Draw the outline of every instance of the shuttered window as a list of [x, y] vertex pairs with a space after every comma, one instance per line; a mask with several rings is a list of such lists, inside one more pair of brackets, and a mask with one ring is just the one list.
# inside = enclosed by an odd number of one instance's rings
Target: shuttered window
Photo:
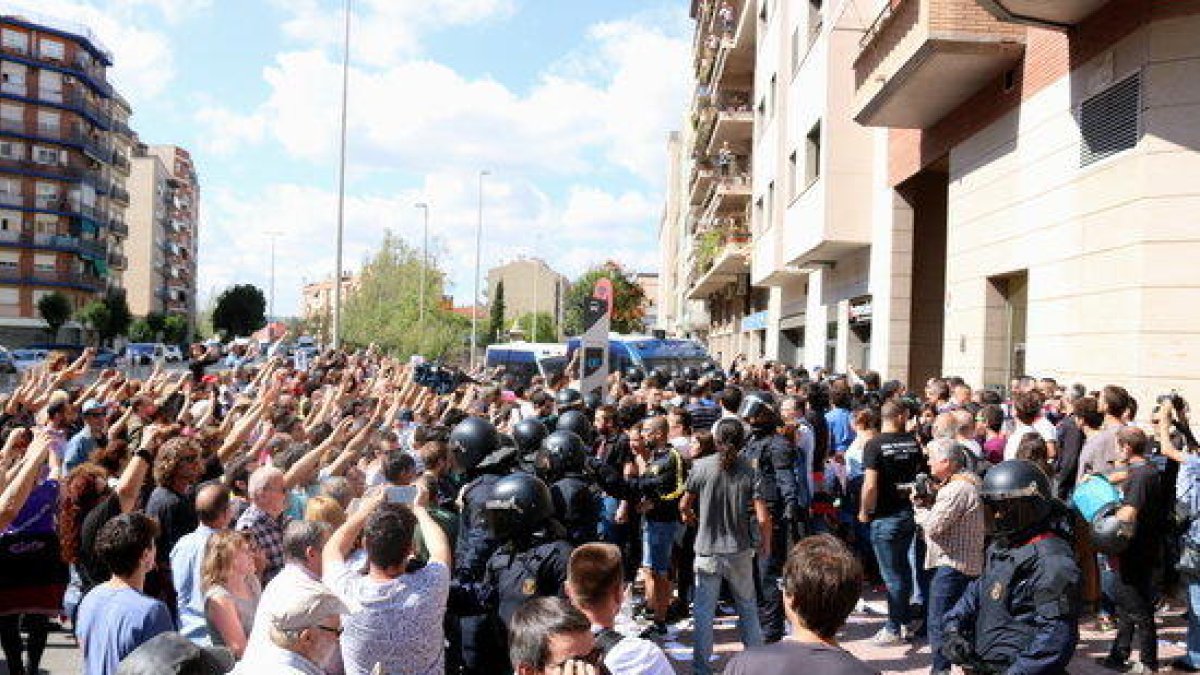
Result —
[[1085, 167], [1103, 159], [1135, 147], [1141, 134], [1140, 115], [1140, 100], [1141, 78], [1140, 73], [1129, 77], [1084, 101], [1080, 106], [1079, 121], [1081, 135], [1080, 166]]

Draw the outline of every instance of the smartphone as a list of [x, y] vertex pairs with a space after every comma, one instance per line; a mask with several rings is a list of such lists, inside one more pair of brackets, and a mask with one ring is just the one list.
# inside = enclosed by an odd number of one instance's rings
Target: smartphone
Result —
[[412, 505], [415, 501], [417, 494], [417, 486], [391, 486], [387, 488], [386, 499], [387, 503]]

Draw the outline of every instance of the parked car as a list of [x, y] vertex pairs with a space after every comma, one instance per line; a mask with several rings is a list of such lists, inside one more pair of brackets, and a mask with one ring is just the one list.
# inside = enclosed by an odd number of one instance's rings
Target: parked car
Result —
[[131, 343], [126, 346], [125, 352], [125, 356], [129, 365], [151, 365], [160, 360], [165, 359], [165, 346], [160, 343]]
[[36, 366], [46, 359], [48, 352], [42, 349], [26, 349], [13, 349], [11, 353], [14, 366], [18, 372], [22, 372]]
[[119, 357], [117, 353], [110, 349], [106, 348], [99, 348], [96, 353], [92, 361], [92, 368], [100, 369], [118, 367]]
[[164, 354], [167, 362], [181, 362], [184, 358], [181, 348], [177, 345], [164, 345]]
[[17, 370], [11, 353], [7, 348], [0, 346], [0, 373], [12, 374], [17, 372]]

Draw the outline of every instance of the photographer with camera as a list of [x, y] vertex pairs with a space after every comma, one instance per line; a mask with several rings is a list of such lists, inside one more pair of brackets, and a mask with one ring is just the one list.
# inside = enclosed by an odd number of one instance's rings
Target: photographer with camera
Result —
[[951, 672], [951, 661], [940, 652], [943, 641], [943, 616], [957, 603], [971, 581], [982, 573], [986, 523], [979, 491], [980, 479], [972, 470], [968, 450], [952, 439], [940, 438], [927, 447], [931, 476], [919, 475], [911, 496], [917, 524], [922, 528], [927, 546], [924, 564], [932, 573], [928, 602], [928, 634], [933, 657], [931, 673], [938, 675]]

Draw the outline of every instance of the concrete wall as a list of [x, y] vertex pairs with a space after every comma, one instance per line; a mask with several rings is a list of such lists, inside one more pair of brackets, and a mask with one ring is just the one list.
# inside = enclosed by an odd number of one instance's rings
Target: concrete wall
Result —
[[157, 266], [164, 258], [157, 244], [163, 237], [161, 218], [163, 214], [162, 200], [158, 187], [166, 181], [167, 170], [158, 158], [152, 155], [145, 157], [132, 157], [131, 162], [131, 173], [126, 183], [130, 196], [130, 204], [126, 212], [129, 235], [124, 244], [124, 251], [128, 260], [128, 268], [124, 274], [124, 281], [128, 304], [133, 315], [138, 316], [163, 311], [163, 300], [155, 295], [162, 286], [162, 274]]
[[[1194, 401], [1200, 394], [1200, 367], [1193, 350], [1200, 341], [1200, 319], [1194, 309], [1200, 290], [1200, 196], [1200, 124], [1200, 16], [1178, 16], [1149, 23], [1089, 60], [953, 149], [950, 155], [949, 218], [944, 369], [976, 382], [991, 383], [997, 375], [985, 372], [990, 277], [1028, 270], [1028, 372], [1098, 387], [1108, 383], [1126, 384], [1147, 408], [1156, 394], [1176, 387]], [[1082, 169], [1079, 165], [1079, 133], [1074, 111], [1082, 100], [1135, 72], [1142, 72], [1142, 137], [1136, 148]]]

